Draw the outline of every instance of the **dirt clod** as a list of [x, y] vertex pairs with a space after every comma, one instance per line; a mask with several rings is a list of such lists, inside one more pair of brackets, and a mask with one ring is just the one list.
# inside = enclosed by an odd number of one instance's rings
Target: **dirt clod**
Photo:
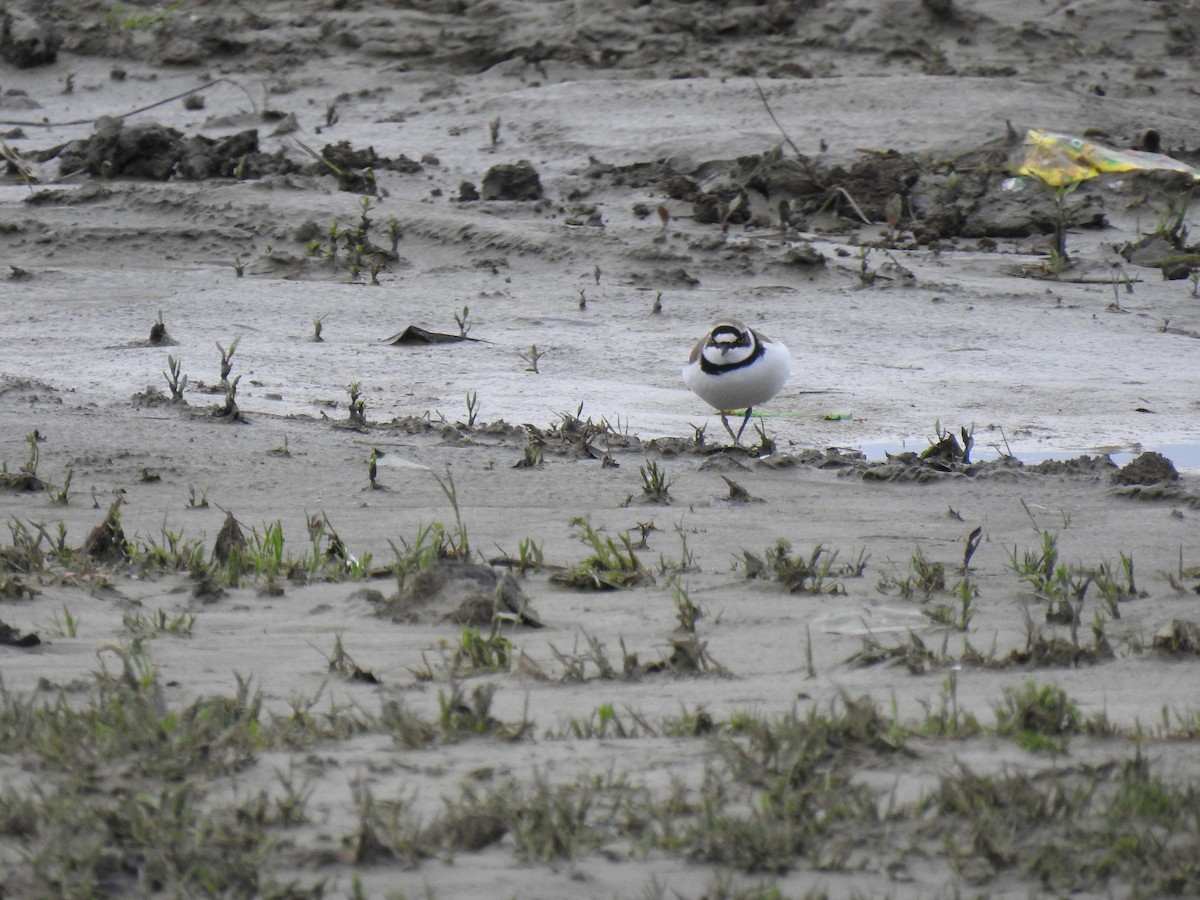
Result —
[[9, 10], [0, 15], [0, 58], [18, 68], [29, 68], [55, 63], [62, 38], [54, 28], [18, 11]]
[[248, 546], [248, 542], [239, 523], [231, 512], [227, 512], [225, 520], [215, 539], [212, 558], [224, 564], [228, 564], [235, 551], [244, 554]]
[[127, 557], [127, 547], [124, 532], [120, 523], [120, 508], [122, 504], [122, 497], [117, 497], [112, 503], [102, 521], [90, 531], [81, 547], [82, 552], [93, 559], [111, 562], [121, 561]]
[[1170, 654], [1186, 654], [1193, 655], [1200, 654], [1200, 623], [1188, 620], [1174, 619], [1169, 625], [1154, 636], [1153, 646]]
[[32, 632], [23, 634], [17, 629], [0, 620], [0, 645], [4, 645], [25, 648], [41, 645], [41, 640], [37, 634]]
[[1170, 460], [1158, 452], [1149, 451], [1143, 453], [1135, 459], [1118, 470], [1113, 477], [1114, 482], [1121, 485], [1149, 485], [1177, 481], [1180, 475]]
[[483, 200], [531, 201], [541, 199], [543, 191], [539, 175], [532, 165], [525, 160], [514, 164], [503, 164], [492, 167], [483, 177], [481, 195]]

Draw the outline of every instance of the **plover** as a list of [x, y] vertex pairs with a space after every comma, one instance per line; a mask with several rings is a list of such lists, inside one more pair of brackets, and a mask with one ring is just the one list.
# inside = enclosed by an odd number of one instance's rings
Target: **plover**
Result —
[[[752, 414], [753, 407], [769, 400], [781, 390], [790, 375], [791, 359], [786, 346], [763, 335], [733, 319], [722, 319], [717, 322], [708, 334], [696, 343], [682, 372], [685, 383], [697, 395], [720, 412], [723, 424], [737, 445]], [[745, 411], [741, 426], [735, 435], [725, 416], [743, 407]]]

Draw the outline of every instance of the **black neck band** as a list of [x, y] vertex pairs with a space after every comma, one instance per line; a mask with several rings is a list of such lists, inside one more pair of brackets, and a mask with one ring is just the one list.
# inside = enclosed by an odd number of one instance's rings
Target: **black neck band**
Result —
[[734, 363], [724, 364], [714, 364], [707, 357], [703, 351], [700, 354], [700, 367], [702, 372], [713, 375], [717, 375], [748, 366], [764, 354], [765, 348], [761, 340], [751, 334], [751, 340], [754, 347], [753, 352], [743, 360]]

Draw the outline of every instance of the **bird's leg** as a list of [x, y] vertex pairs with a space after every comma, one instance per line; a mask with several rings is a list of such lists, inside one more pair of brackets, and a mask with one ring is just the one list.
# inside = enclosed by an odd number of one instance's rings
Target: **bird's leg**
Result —
[[752, 415], [753, 411], [753, 407], [747, 407], [745, 411], [742, 423], [737, 433], [734, 443], [740, 445], [740, 439]]
[[722, 411], [720, 414], [722, 423], [728, 433], [733, 441], [735, 446], [738, 445], [739, 437], [741, 435], [735, 434], [728, 421], [727, 416], [727, 412]]
[[720, 414], [723, 425], [733, 441], [735, 446], [740, 446], [740, 439], [752, 415], [752, 407], [748, 407], [745, 411], [741, 425], [735, 434], [727, 418], [729, 411], [722, 411]]

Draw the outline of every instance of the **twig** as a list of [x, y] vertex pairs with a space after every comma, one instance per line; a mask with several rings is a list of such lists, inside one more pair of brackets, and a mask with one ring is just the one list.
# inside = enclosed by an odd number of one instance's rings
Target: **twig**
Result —
[[756, 79], [752, 77], [751, 79], [768, 114], [780, 132], [786, 142], [801, 159], [806, 159], [805, 155], [801, 152], [795, 143], [786, 132], [771, 108], [764, 92]]
[[303, 150], [312, 156], [314, 159], [328, 167], [334, 174], [340, 177], [344, 174], [341, 168], [337, 166], [320, 153], [307, 145], [294, 136], [290, 138]]
[[852, 197], [844, 188], [837, 186], [834, 190], [842, 195], [847, 201], [855, 212], [865, 224], [872, 224], [871, 220], [866, 217]]
[[[218, 78], [208, 83], [116, 116], [110, 118], [124, 119], [210, 88], [221, 83], [229, 83], [240, 89], [250, 98], [251, 104], [258, 108], [247, 91], [235, 82], [225, 78]], [[93, 123], [99, 116], [63, 122], [31, 121], [15, 120], [0, 120], [0, 125], [7, 125], [27, 127], [58, 127], [89, 124]]]
[[801, 152], [796, 144], [784, 130], [781, 124], [771, 108], [764, 91], [753, 76], [752, 81], [768, 114], [777, 127], [786, 142], [794, 151], [807, 176], [816, 184], [824, 188], [825, 182], [821, 174], [813, 164], [809, 156]]

